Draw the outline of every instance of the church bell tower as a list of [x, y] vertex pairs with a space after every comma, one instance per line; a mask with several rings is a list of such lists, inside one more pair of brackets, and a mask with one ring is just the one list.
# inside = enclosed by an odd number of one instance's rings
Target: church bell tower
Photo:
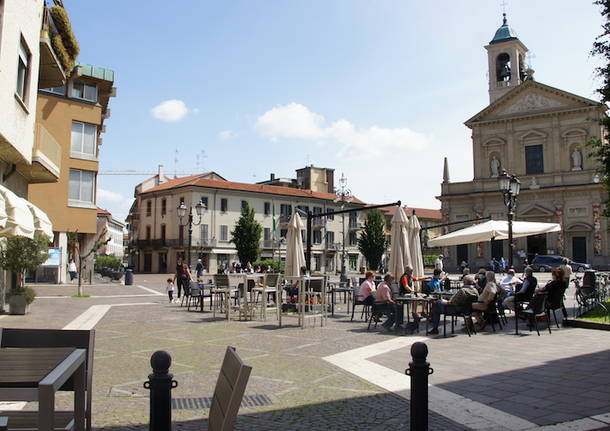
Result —
[[485, 48], [488, 52], [489, 88], [490, 104], [496, 100], [516, 86], [522, 83], [526, 78], [526, 73], [525, 56], [528, 51], [527, 47], [519, 40], [513, 29], [508, 26], [506, 15], [504, 12], [502, 26], [498, 28], [493, 38]]

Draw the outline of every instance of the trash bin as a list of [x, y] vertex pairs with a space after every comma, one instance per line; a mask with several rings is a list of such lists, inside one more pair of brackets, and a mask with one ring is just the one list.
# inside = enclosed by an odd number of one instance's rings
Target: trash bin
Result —
[[125, 285], [133, 285], [133, 273], [132, 269], [126, 269], [125, 274]]

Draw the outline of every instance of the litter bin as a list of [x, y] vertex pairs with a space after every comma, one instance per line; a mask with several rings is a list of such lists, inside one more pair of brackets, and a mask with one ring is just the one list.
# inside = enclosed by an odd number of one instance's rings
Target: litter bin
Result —
[[133, 285], [133, 273], [132, 269], [126, 269], [125, 274], [125, 285]]

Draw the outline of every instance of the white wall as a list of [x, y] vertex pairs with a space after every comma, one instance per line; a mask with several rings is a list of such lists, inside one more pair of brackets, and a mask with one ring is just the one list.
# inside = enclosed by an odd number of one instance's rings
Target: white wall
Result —
[[[34, 128], [39, 67], [39, 45], [43, 8], [43, 0], [4, 0], [2, 19], [0, 30], [0, 92], [0, 104], [2, 111], [0, 118], [0, 135], [15, 147], [27, 162], [31, 161], [32, 151], [34, 140]], [[18, 60], [20, 41], [23, 37], [31, 54], [30, 61], [30, 73], [28, 79], [28, 93], [25, 101], [26, 109], [20, 104], [15, 95], [16, 89]]]

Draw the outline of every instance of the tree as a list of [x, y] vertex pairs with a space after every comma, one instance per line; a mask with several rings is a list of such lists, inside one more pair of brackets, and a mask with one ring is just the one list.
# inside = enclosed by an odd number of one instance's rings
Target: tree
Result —
[[386, 241], [384, 228], [385, 224], [384, 216], [382, 212], [378, 210], [372, 210], [367, 213], [367, 217], [362, 231], [358, 240], [358, 246], [359, 250], [366, 259], [370, 270], [377, 270], [379, 268], [383, 254], [386, 248]]
[[[17, 277], [17, 286], [9, 291], [9, 295], [16, 294], [24, 294], [28, 295], [25, 288], [25, 271], [28, 270], [34, 271], [47, 260], [49, 243], [47, 238], [38, 232], [36, 232], [33, 239], [22, 237], [9, 237], [0, 248], [0, 267], [6, 270], [14, 272]], [[33, 296], [26, 298], [28, 303], [33, 300]]]
[[235, 244], [240, 262], [244, 264], [255, 262], [258, 258], [260, 254], [260, 241], [262, 233], [262, 225], [256, 221], [254, 217], [254, 209], [250, 208], [246, 202], [242, 208], [240, 217], [236, 224], [234, 229], [231, 233], [232, 237], [231, 242]]
[[86, 253], [81, 252], [78, 232], [67, 232], [68, 242], [68, 246], [70, 250], [70, 258], [74, 259], [78, 255], [78, 290], [77, 292], [78, 296], [83, 296], [82, 280], [83, 264], [86, 259], [94, 253], [98, 251], [102, 246], [108, 243], [111, 239], [110, 237], [106, 237], [107, 231], [105, 227], [95, 240], [90, 250]]
[[[601, 6], [601, 14], [605, 21], [602, 26], [603, 32], [596, 39], [593, 44], [593, 48], [590, 54], [601, 58], [604, 64], [596, 69], [596, 73], [602, 79], [602, 85], [597, 91], [601, 96], [602, 103], [607, 104], [610, 100], [610, 0], [597, 0], [593, 3]], [[604, 185], [606, 190], [610, 193], [610, 119], [607, 115], [603, 115], [600, 121], [603, 128], [604, 135], [602, 139], [597, 138], [593, 138], [587, 143], [592, 150], [591, 156], [597, 160], [600, 166], [597, 171], [600, 175], [600, 182]], [[610, 217], [610, 200], [606, 200], [604, 212], [604, 216]]]

